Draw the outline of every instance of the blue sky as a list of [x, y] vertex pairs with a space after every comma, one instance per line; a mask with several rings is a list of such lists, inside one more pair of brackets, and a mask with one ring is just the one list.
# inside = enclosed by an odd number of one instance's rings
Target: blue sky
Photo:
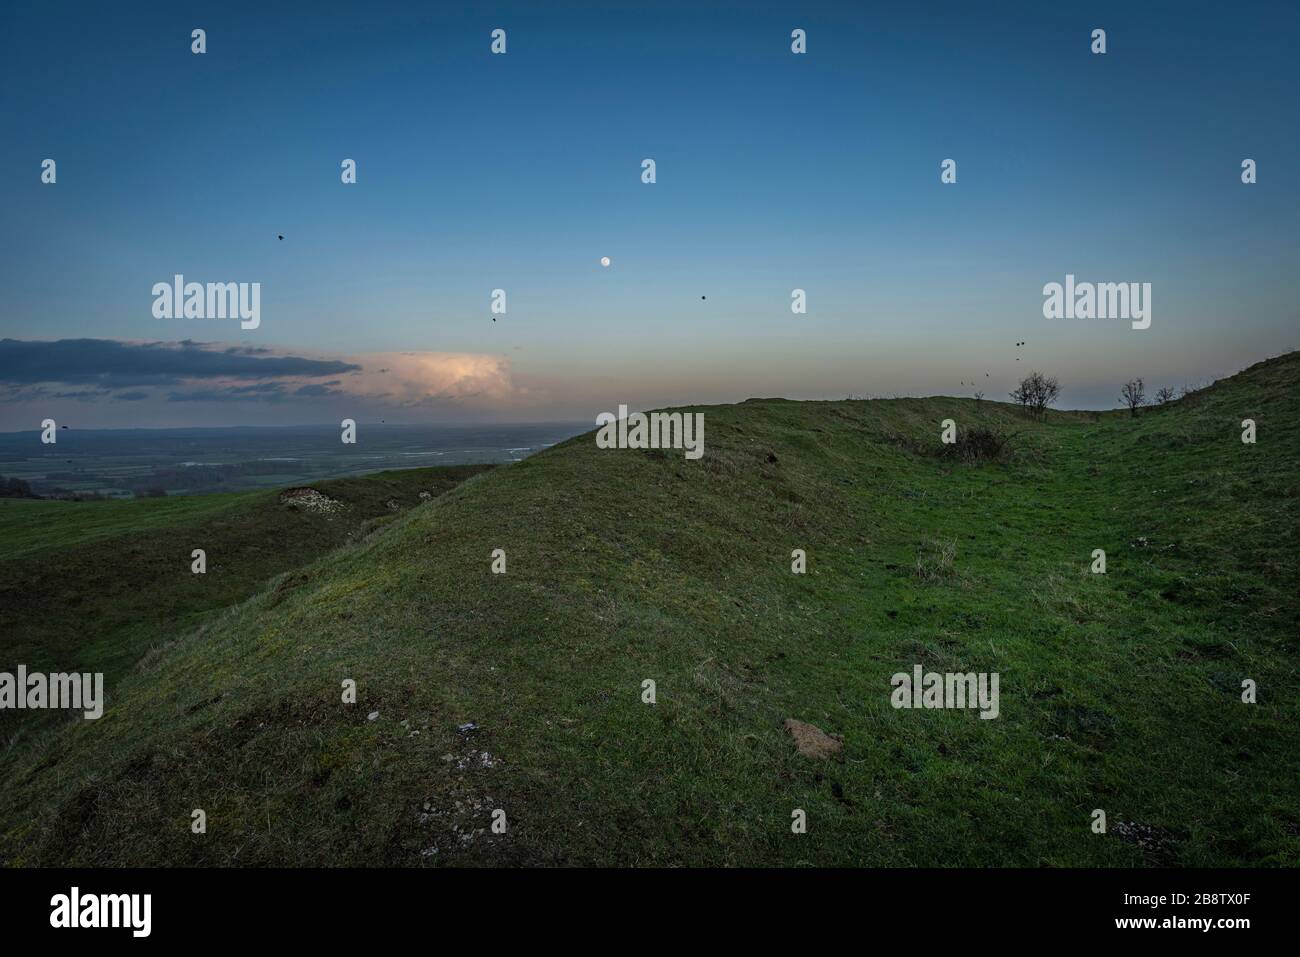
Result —
[[[999, 399], [1029, 365], [1061, 378], [1064, 406], [1113, 407], [1123, 380], [1141, 374], [1150, 385], [1196, 383], [1296, 346], [1300, 192], [1289, 167], [1299, 153], [1295, 4], [958, 4], [630, 3], [374, 4], [53, 4], [5, 11], [0, 49], [0, 284], [0, 337], [18, 340], [116, 340], [126, 347], [88, 352], [145, 367], [164, 341], [214, 343], [178, 353], [266, 350], [266, 374], [241, 366], [138, 387], [107, 366], [101, 376], [60, 378], [74, 346], [0, 349], [0, 429], [31, 429], [48, 413], [99, 426], [318, 423], [353, 417], [407, 421], [587, 419], [606, 409], [739, 400], [752, 395], [971, 394], [961, 383], [982, 379]], [[1071, 272], [1083, 280], [1152, 282], [1153, 326], [1134, 332], [1127, 322], [1045, 320], [1041, 288]], [[261, 282], [262, 323], [153, 318], [151, 287], [179, 273], [189, 280]], [[284, 378], [284, 357], [321, 361], [319, 378]], [[492, 289], [507, 290], [508, 314], [490, 320]], [[507, 55], [489, 53], [491, 29], [507, 30]], [[808, 315], [790, 313], [791, 289], [807, 290]], [[1258, 161], [1259, 183], [1241, 184], [1240, 161]], [[807, 30], [808, 53], [790, 53], [790, 30]], [[1107, 30], [1107, 54], [1089, 52], [1092, 28]], [[956, 159], [958, 183], [940, 184], [939, 163]], [[57, 184], [40, 183], [40, 161], [57, 160]], [[358, 183], [340, 183], [342, 159], [357, 160]], [[194, 27], [207, 30], [207, 54], [189, 52]], [[657, 161], [657, 184], [640, 182], [644, 157]]]

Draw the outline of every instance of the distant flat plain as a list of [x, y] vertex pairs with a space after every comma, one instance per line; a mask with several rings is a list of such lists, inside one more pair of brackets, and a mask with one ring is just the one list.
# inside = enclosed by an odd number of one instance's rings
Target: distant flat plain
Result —
[[0, 434], [0, 476], [25, 480], [38, 495], [64, 492], [122, 497], [162, 492], [171, 495], [253, 490], [401, 468], [470, 464], [496, 464], [517, 461], [552, 444], [592, 428], [589, 422], [515, 425], [433, 426], [374, 425], [360, 422], [355, 445], [342, 444], [340, 429], [332, 426], [98, 430], [60, 429], [56, 444], [41, 444], [39, 430]]

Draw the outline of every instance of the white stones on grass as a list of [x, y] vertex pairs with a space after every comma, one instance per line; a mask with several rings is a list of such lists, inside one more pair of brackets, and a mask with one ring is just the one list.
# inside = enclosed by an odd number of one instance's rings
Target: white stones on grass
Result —
[[281, 503], [292, 508], [325, 515], [337, 515], [348, 507], [344, 502], [330, 497], [313, 488], [307, 487], [286, 489], [279, 497]]

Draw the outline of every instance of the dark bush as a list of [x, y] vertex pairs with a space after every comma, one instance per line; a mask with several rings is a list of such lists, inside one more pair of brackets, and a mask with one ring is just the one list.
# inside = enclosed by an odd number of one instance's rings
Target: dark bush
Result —
[[35, 498], [40, 496], [34, 496], [28, 482], [16, 478], [5, 478], [0, 475], [0, 498]]
[[956, 459], [966, 462], [996, 461], [1006, 458], [1011, 452], [1011, 437], [987, 426], [976, 426], [966, 430], [958, 430], [955, 443], [940, 444], [938, 457], [945, 459]]

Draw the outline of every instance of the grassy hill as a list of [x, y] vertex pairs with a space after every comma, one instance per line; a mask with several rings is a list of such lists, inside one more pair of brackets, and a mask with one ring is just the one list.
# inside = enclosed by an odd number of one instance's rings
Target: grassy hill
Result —
[[[255, 596], [147, 655], [119, 684], [101, 721], [64, 721], [44, 736], [23, 736], [0, 760], [0, 858], [10, 864], [144, 864], [1293, 865], [1300, 861], [1300, 682], [1297, 678], [1297, 468], [1300, 464], [1300, 354], [1289, 354], [1142, 416], [1055, 413], [1036, 423], [1003, 404], [946, 398], [829, 402], [754, 401], [705, 409], [706, 456], [695, 462], [674, 451], [598, 450], [590, 433], [465, 483], [260, 590]], [[1001, 715], [892, 709], [890, 676], [919, 664], [936, 671], [998, 671]], [[1011, 453], [993, 462], [941, 455], [940, 421], [1009, 434]], [[793, 717], [843, 738], [843, 752], [829, 761], [800, 755], [782, 723]], [[190, 588], [188, 564], [175, 561], [167, 588]], [[1258, 444], [1240, 442], [1242, 418], [1258, 422]], [[791, 574], [793, 548], [807, 550], [807, 575]], [[1107, 811], [1109, 833], [1091, 833], [1092, 809]], [[1258, 704], [1241, 703], [1244, 677], [1258, 682]], [[793, 809], [807, 811], [807, 834], [790, 833]], [[190, 833], [193, 809], [206, 810], [207, 834]], [[1089, 572], [1096, 548], [1107, 551], [1107, 574]], [[507, 551], [507, 573], [491, 573], [494, 548]], [[357, 681], [357, 704], [340, 702], [345, 679]], [[642, 703], [643, 680], [656, 681], [657, 704]], [[506, 833], [489, 829], [495, 808], [506, 811]], [[243, 502], [220, 514], [238, 523]], [[188, 556], [189, 534], [170, 546]]]
[[[19, 662], [39, 671], [103, 671], [110, 687], [155, 643], [184, 634], [227, 607], [249, 598], [272, 577], [310, 562], [329, 551], [370, 532], [421, 502], [420, 493], [436, 496], [491, 466], [461, 466], [397, 471], [317, 483], [311, 487], [340, 504], [328, 513], [281, 501], [281, 492], [250, 492], [91, 502], [0, 499], [0, 607], [5, 608], [5, 627], [0, 648], [0, 670], [11, 672]], [[0, 710], [0, 740], [55, 717], [49, 712]], [[191, 552], [197, 547], [207, 552], [207, 572], [193, 575]]]

